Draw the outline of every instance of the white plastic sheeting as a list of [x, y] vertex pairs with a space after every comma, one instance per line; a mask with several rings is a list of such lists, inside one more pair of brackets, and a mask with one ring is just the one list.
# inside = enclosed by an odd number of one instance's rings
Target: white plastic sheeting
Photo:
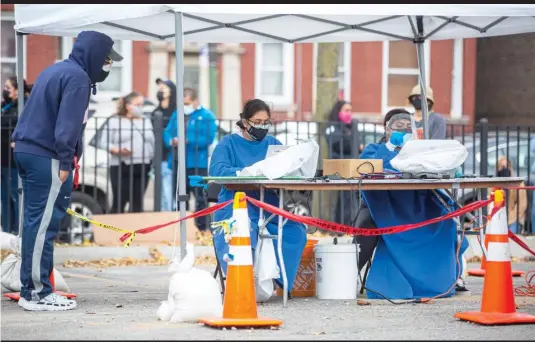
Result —
[[231, 42], [269, 42], [280, 41], [292, 43], [300, 42], [377, 41], [395, 39], [414, 39], [417, 35], [416, 16], [423, 16], [423, 36], [427, 39], [445, 39], [482, 37], [535, 32], [535, 5], [531, 4], [414, 4], [410, 5], [364, 4], [311, 5], [291, 4], [286, 5], [268, 4], [181, 4], [106, 5], [98, 4], [55, 5], [51, 4], [16, 4], [15, 9], [16, 30], [27, 33], [61, 36], [76, 36], [81, 30], [95, 30], [105, 33], [114, 39], [129, 40], [155, 40], [162, 39], [173, 40], [175, 29], [175, 18], [172, 12], [183, 12], [183, 28], [185, 41], [204, 43]]

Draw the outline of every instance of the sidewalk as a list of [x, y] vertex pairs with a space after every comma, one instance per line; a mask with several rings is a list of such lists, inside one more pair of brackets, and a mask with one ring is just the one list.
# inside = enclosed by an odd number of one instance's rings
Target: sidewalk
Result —
[[[97, 246], [83, 247], [67, 247], [59, 246], [55, 247], [54, 258], [55, 265], [62, 264], [68, 260], [87, 261], [91, 260], [117, 258], [131, 257], [137, 259], [150, 258], [149, 247], [156, 247], [162, 253], [164, 257], [170, 260], [172, 259], [172, 247], [165, 245], [150, 245], [145, 246], [131, 246], [127, 248], [121, 247], [101, 247]], [[535, 257], [512, 241], [510, 244], [511, 255], [513, 258], [527, 260], [535, 260]], [[470, 247], [465, 253], [465, 257], [469, 259], [474, 256], [481, 257], [482, 253], [477, 237], [473, 236], [469, 236]], [[195, 245], [195, 257], [208, 256], [215, 256], [213, 246], [205, 246]], [[520, 237], [531, 249], [535, 250], [535, 236]], [[318, 240], [322, 243], [332, 243], [333, 238], [329, 237], [313, 238]], [[352, 238], [338, 238], [338, 243], [350, 243]], [[177, 247], [176, 253], [180, 254], [180, 247]]]

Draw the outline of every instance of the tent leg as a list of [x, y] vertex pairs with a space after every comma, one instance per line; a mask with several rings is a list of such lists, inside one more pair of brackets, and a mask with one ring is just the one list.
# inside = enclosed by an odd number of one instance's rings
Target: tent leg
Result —
[[[24, 94], [24, 41], [23, 43], [24, 36], [22, 33], [16, 32], [16, 62], [18, 90], [18, 94], [23, 94], [18, 99], [18, 114], [19, 118], [22, 113], [25, 102]], [[19, 209], [18, 237], [22, 237], [23, 217], [24, 219], [22, 184], [20, 176], [18, 176], [18, 183], [17, 190]]]
[[[178, 145], [178, 166], [177, 189], [177, 199], [179, 202], [180, 217], [186, 217], [186, 203], [187, 199], [186, 190], [186, 172], [185, 149], [185, 129], [184, 106], [184, 99], [183, 95], [184, 91], [183, 76], [184, 71], [183, 50], [183, 14], [180, 12], [175, 12], [175, 44], [176, 50], [175, 54], [176, 72], [177, 119]], [[182, 261], [186, 255], [187, 232], [186, 227], [186, 221], [180, 222], [180, 242], [181, 248], [180, 255]]]
[[427, 85], [425, 77], [425, 67], [424, 44], [423, 38], [422, 40], [415, 42], [417, 51], [417, 56], [419, 68], [420, 75], [419, 80], [421, 90], [422, 104], [422, 111], [423, 127], [424, 139], [429, 139], [429, 132], [428, 113], [427, 92], [426, 85]]

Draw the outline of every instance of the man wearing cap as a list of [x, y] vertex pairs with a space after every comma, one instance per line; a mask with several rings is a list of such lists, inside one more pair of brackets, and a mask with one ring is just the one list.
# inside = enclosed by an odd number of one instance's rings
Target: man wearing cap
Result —
[[[429, 85], [426, 89], [429, 117], [428, 115], [429, 139], [446, 139], [446, 120], [439, 114], [433, 111], [434, 100], [433, 91]], [[423, 140], [423, 122], [421, 89], [419, 84], [413, 87], [408, 99], [411, 105], [415, 108], [414, 117], [419, 138]]]
[[23, 191], [24, 214], [21, 253], [21, 287], [19, 305], [28, 311], [59, 311], [75, 309], [76, 302], [54, 293], [49, 277], [53, 269], [53, 254], [54, 240], [60, 227], [60, 223], [69, 205], [74, 181], [75, 187], [78, 179], [76, 170], [73, 181], [73, 172], [82, 154], [83, 146], [83, 133], [88, 117], [88, 107], [91, 91], [96, 95], [96, 83], [103, 82], [109, 74], [113, 61], [119, 61], [123, 58], [112, 48], [114, 41], [106, 35], [95, 31], [84, 31], [78, 35], [68, 59], [51, 65], [39, 74], [13, 134], [15, 161], [22, 181]]

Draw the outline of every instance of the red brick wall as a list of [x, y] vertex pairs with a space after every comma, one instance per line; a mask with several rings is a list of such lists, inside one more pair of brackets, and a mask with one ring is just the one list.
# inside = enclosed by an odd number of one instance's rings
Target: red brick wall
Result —
[[27, 81], [31, 84], [35, 81], [38, 75], [47, 67], [53, 64], [56, 60], [56, 58], [62, 56], [57, 56], [58, 42], [58, 37], [41, 35], [28, 35], [27, 38], [26, 53], [27, 57], [26, 62], [26, 69]]
[[132, 45], [133, 60], [132, 63], [132, 80], [133, 84], [132, 89], [146, 96], [148, 96], [149, 80], [149, 54], [148, 50], [149, 42], [143, 41], [134, 41]]
[[[255, 43], [247, 43], [245, 44], [241, 44], [244, 50], [244, 52], [241, 57], [241, 80], [242, 102], [244, 104], [249, 100], [254, 98], [255, 94]], [[226, 90], [223, 90], [223, 95]]]
[[463, 55], [463, 115], [467, 116], [469, 120], [469, 124], [473, 123], [475, 119], [475, 106], [476, 84], [476, 71], [477, 49], [477, 42], [475, 38], [465, 39], [464, 38]]
[[351, 64], [351, 100], [354, 112], [369, 113], [381, 113], [382, 77], [382, 42], [359, 42], [351, 44], [352, 48], [351, 55], [352, 59]]
[[453, 40], [443, 40], [439, 41], [431, 41], [431, 51], [430, 66], [425, 66], [430, 68], [430, 85], [433, 90], [435, 102], [433, 109], [437, 112], [447, 116], [449, 116], [451, 109], [451, 100], [453, 60]]

